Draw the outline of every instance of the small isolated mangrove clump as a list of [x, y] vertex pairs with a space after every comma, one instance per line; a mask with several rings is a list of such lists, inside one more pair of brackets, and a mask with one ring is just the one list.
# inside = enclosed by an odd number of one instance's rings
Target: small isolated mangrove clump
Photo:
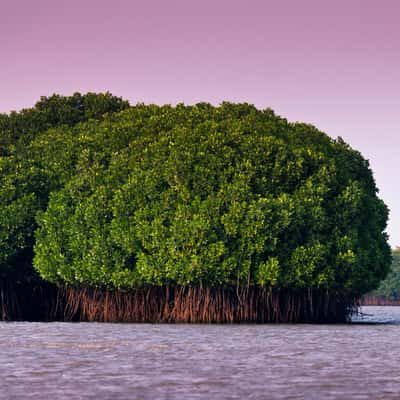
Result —
[[2, 186], [0, 196], [5, 207], [0, 222], [1, 267], [11, 277], [21, 267], [37, 280], [31, 262], [41, 278], [59, 286], [56, 316], [69, 320], [200, 322], [327, 322], [344, 321], [356, 300], [363, 294], [376, 288], [388, 272], [391, 256], [385, 232], [388, 210], [380, 198], [368, 162], [341, 139], [334, 140], [307, 123], [289, 123], [269, 109], [259, 110], [248, 104], [223, 103], [217, 107], [204, 103], [188, 106], [127, 105], [108, 96], [113, 106], [105, 115], [81, 119], [73, 124], [56, 125], [31, 137], [24, 145], [26, 158], [20, 160], [11, 145], [1, 160]]

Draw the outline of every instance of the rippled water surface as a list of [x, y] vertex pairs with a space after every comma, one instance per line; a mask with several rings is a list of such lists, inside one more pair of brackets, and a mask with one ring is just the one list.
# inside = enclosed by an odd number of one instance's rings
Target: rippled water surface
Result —
[[186, 325], [63, 323], [0, 323], [0, 399], [11, 399], [274, 399], [400, 399], [400, 307], [364, 307], [362, 311], [365, 315], [355, 323], [347, 325]]

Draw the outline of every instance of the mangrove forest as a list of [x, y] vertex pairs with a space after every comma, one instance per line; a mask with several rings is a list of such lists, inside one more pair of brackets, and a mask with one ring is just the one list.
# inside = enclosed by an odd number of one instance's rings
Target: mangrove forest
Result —
[[217, 107], [205, 102], [192, 105], [133, 105], [111, 94], [77, 93], [69, 97], [57, 95], [43, 98], [32, 108], [0, 115], [0, 320], [114, 321], [119, 322], [344, 322], [363, 295], [377, 289], [388, 273], [392, 258], [385, 231], [389, 210], [380, 198], [368, 160], [340, 138], [334, 139], [309, 124], [289, 122], [269, 109], [260, 110], [250, 104], [223, 103]]

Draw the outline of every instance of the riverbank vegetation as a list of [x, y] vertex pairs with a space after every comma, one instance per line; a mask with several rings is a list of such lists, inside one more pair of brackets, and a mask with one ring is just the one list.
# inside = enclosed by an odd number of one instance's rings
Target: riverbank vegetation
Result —
[[0, 128], [2, 137], [0, 202], [0, 264], [3, 290], [10, 282], [32, 287], [44, 280], [52, 285], [48, 309], [60, 319], [118, 321], [259, 322], [276, 321], [331, 322], [345, 320], [352, 306], [361, 295], [376, 288], [387, 273], [391, 258], [385, 232], [388, 210], [380, 198], [368, 162], [341, 139], [334, 140], [307, 123], [289, 123], [269, 109], [257, 110], [253, 105], [224, 103], [217, 107], [204, 103], [191, 106], [130, 105], [110, 95], [75, 95], [70, 98], [55, 96], [43, 99], [31, 110], [0, 116]]
[[363, 302], [364, 304], [373, 305], [400, 305], [400, 248], [398, 247], [392, 251], [392, 262], [389, 274], [387, 276], [381, 283], [378, 288], [365, 296], [364, 295]]

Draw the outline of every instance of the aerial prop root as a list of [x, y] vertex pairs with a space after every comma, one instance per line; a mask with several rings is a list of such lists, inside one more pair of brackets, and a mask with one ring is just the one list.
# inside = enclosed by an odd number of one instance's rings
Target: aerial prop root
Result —
[[67, 321], [133, 322], [152, 322], [227, 323], [246, 322], [253, 323], [276, 322], [347, 322], [355, 302], [353, 298], [339, 291], [315, 289], [278, 289], [254, 287], [233, 287], [223, 288], [192, 286], [150, 286], [124, 291], [116, 291], [86, 287], [82, 288], [64, 287], [60, 288], [60, 299], [57, 303], [62, 307], [63, 319]]

